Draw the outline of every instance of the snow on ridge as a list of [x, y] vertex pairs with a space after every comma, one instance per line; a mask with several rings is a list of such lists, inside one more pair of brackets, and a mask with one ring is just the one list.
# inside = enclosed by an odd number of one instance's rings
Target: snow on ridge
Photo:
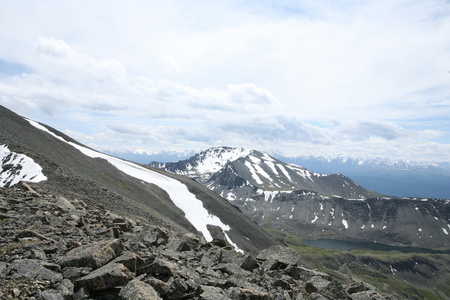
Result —
[[250, 162], [246, 161], [245, 160], [245, 164], [249, 170], [253, 178], [256, 182], [258, 184], [262, 185], [263, 183], [262, 181], [253, 167], [253, 166]]
[[38, 164], [31, 158], [23, 154], [16, 153], [10, 151], [6, 145], [0, 145], [0, 161], [2, 167], [6, 165], [12, 165], [12, 167], [4, 170], [0, 172], [0, 187], [9, 186], [13, 186], [21, 181], [36, 182], [47, 180], [47, 178], [42, 172], [42, 167]]
[[[203, 206], [203, 204], [194, 194], [190, 193], [186, 185], [176, 180], [140, 166], [134, 163], [130, 162], [95, 151], [66, 140], [50, 131], [45, 127], [34, 121], [28, 120], [33, 126], [48, 133], [81, 151], [85, 155], [94, 158], [102, 158], [106, 160], [111, 164], [123, 172], [131, 176], [149, 183], [157, 185], [166, 191], [176, 206], [180, 208], [185, 214], [185, 216], [198, 231], [202, 232], [207, 241], [212, 241], [212, 237], [206, 225], [215, 225], [221, 227], [224, 231], [226, 236], [230, 243], [235, 246], [231, 241], [226, 233], [231, 229], [228, 225], [224, 224], [218, 217], [209, 213]], [[237, 251], [242, 251], [236, 246]]]
[[279, 175], [279, 173], [275, 166], [275, 164], [271, 161], [265, 161], [265, 163], [272, 171], [275, 175]]
[[288, 172], [284, 167], [283, 165], [279, 164], [277, 164], [277, 166], [288, 179], [291, 183], [292, 182], [292, 178], [290, 176]]
[[219, 148], [211, 148], [202, 153], [201, 154], [201, 161], [198, 166], [197, 169], [198, 172], [203, 173], [216, 172], [223, 168], [228, 161], [233, 161], [246, 156], [250, 154], [251, 150], [240, 148], [226, 149], [218, 147]]
[[254, 164], [253, 167], [256, 171], [259, 174], [266, 178], [271, 182], [273, 181], [270, 175], [264, 171], [264, 169], [258, 164]]

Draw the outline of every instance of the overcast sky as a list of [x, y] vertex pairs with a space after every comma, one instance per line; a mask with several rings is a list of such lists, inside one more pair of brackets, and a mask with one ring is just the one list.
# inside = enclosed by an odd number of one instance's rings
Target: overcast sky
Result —
[[24, 116], [52, 126], [96, 149], [121, 150], [162, 150], [205, 149], [212, 146], [234, 146], [293, 155], [315, 154], [389, 157], [421, 161], [450, 161], [450, 2], [442, 0], [320, 1], [232, 1], [116, 1], [36, 1], [2, 0], [0, 4], [0, 104]]

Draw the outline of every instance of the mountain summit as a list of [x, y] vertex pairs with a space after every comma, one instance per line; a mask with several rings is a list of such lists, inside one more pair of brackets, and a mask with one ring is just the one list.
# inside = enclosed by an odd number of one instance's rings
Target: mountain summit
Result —
[[366, 199], [372, 197], [380, 196], [380, 194], [366, 190], [347, 177], [340, 174], [323, 174], [314, 172], [294, 164], [287, 164], [263, 152], [239, 148], [221, 147], [213, 147], [199, 153], [189, 159], [171, 163], [150, 163], [151, 166], [163, 169], [176, 174], [188, 175], [230, 200], [244, 200], [239, 193], [240, 190], [257, 189], [260, 193], [281, 191], [286, 192], [297, 190], [309, 190], [327, 196], [334, 196], [353, 199]]

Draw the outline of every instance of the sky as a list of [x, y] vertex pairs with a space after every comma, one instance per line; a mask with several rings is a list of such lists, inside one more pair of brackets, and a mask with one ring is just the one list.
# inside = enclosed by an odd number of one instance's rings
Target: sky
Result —
[[51, 126], [97, 150], [124, 151], [202, 150], [214, 146], [240, 147], [287, 155], [349, 155], [437, 162], [450, 161], [450, 1], [439, 0], [318, 1], [314, 0], [181, 1], [116, 1], [45, 1], [0, 0], [0, 104], [23, 116]]

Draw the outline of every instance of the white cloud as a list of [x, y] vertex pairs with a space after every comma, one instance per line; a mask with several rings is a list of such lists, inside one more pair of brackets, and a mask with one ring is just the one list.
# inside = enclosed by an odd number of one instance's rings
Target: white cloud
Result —
[[166, 1], [137, 1], [132, 3], [101, 1], [79, 4], [60, 1], [32, 2], [19, 1], [0, 3], [0, 28], [14, 28], [0, 33], [0, 59], [7, 63], [21, 64], [24, 71], [13, 76], [0, 78], [0, 104], [42, 122], [58, 125], [58, 129], [78, 132], [83, 141], [103, 147], [128, 147], [134, 143], [140, 149], [155, 147], [207, 147], [214, 145], [244, 146], [264, 150], [276, 148], [287, 153], [302, 152], [371, 152], [391, 156], [409, 155], [420, 160], [450, 160], [449, 154], [450, 76], [450, 23], [449, 4], [441, 1], [367, 1], [363, 2], [307, 1], [200, 1], [192, 2]]

